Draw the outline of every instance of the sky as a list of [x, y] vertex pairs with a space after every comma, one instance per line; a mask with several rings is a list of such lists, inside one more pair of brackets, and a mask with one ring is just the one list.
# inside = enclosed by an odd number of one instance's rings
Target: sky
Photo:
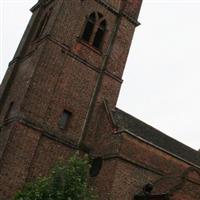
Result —
[[[200, 149], [200, 58], [200, 28], [199, 24], [200, 16], [200, 0], [144, 0], [140, 14], [139, 20], [141, 24], [136, 30], [131, 47], [124, 74], [123, 79], [124, 80], [117, 106], [123, 110], [138, 118], [163, 132], [168, 135], [197, 150]], [[30, 9], [38, 0], [0, 0], [0, 83], [5, 73], [6, 69], [14, 54], [31, 15]]]

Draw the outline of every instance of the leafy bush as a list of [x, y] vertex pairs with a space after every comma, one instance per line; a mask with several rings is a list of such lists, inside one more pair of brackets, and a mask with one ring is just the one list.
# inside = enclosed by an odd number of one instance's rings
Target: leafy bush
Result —
[[13, 200], [96, 200], [97, 198], [92, 189], [88, 187], [88, 172], [90, 167], [89, 163], [88, 158], [80, 159], [77, 155], [73, 155], [66, 163], [58, 164], [51, 172], [50, 176], [37, 179], [35, 182], [26, 184], [22, 191], [18, 192]]

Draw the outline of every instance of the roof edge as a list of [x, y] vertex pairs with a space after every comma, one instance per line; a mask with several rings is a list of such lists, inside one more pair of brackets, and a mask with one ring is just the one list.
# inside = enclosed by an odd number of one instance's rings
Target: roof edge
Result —
[[126, 133], [136, 138], [141, 141], [154, 147], [157, 149], [161, 150], [161, 151], [166, 153], [182, 161], [199, 169], [200, 169], [200, 166], [193, 163], [173, 153], [169, 151], [168, 151], [165, 149], [156, 145], [151, 142], [148, 142], [150, 141], [144, 139], [144, 138], [138, 136], [132, 132], [124, 128], [125, 129], [122, 129], [116, 132], [116, 134], [121, 134]]

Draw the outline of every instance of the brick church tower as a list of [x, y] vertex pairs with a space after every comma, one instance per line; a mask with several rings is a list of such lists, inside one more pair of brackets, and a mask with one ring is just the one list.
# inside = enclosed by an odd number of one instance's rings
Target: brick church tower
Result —
[[139, 24], [137, 20], [142, 0], [41, 0], [31, 9], [33, 15], [13, 59], [10, 64], [5, 77], [1, 85], [0, 96], [0, 122], [1, 128], [0, 137], [0, 200], [8, 200], [27, 181], [39, 176], [45, 175], [52, 166], [59, 160], [66, 159], [77, 150], [89, 153], [92, 156], [109, 160], [104, 162], [101, 175], [93, 180], [104, 200], [108, 198], [114, 178], [114, 174], [110, 174], [110, 170], [114, 168], [115, 162], [106, 158], [115, 153], [118, 138], [112, 138], [116, 130], [116, 126], [112, 118], [111, 109], [115, 108], [122, 80], [123, 72], [135, 28]]
[[0, 89], [0, 200], [10, 200], [17, 190], [23, 187], [24, 183], [37, 177], [47, 175], [50, 169], [60, 160], [64, 160], [77, 151], [88, 154], [93, 158], [90, 181], [99, 194], [99, 200], [141, 200], [146, 199], [169, 200], [200, 200], [200, 153], [130, 115], [115, 107], [122, 82], [122, 76], [135, 28], [139, 24], [137, 20], [142, 0], [41, 0], [31, 9], [33, 15], [14, 57], [10, 64]]

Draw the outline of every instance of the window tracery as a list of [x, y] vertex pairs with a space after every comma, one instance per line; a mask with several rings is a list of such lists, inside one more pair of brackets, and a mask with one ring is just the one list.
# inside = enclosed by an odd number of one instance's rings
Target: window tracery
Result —
[[87, 17], [84, 29], [82, 36], [82, 40], [92, 46], [96, 48], [97, 49], [101, 49], [103, 42], [103, 41], [106, 31], [107, 24], [105, 19], [101, 13], [97, 12], [94, 12], [90, 14], [89, 17]]

